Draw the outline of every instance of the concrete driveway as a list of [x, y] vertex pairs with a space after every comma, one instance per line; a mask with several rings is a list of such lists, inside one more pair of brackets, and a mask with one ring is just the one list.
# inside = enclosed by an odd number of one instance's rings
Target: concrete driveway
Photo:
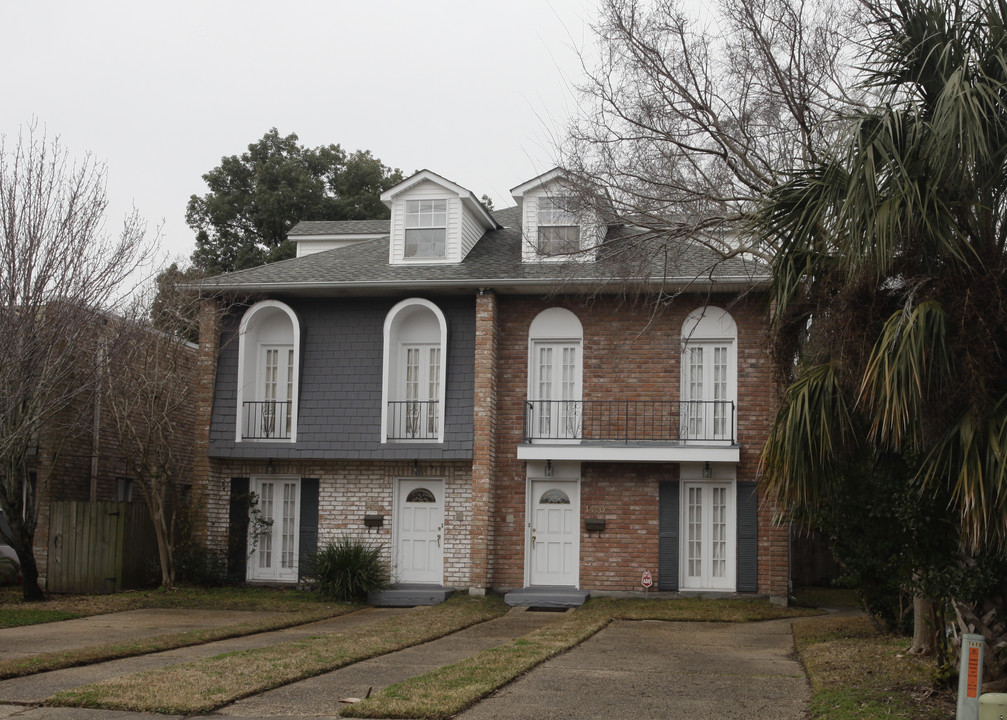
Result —
[[617, 621], [576, 648], [548, 662], [458, 717], [462, 720], [486, 720], [498, 718], [538, 720], [617, 720], [723, 718], [753, 720], [799, 720], [805, 716], [811, 691], [801, 663], [796, 659], [790, 619], [755, 623], [686, 623]]
[[[804, 717], [810, 692], [802, 667], [794, 656], [790, 620], [742, 624], [720, 623], [616, 622], [580, 646], [544, 664], [461, 715], [462, 720], [501, 718], [547, 720], [565, 718], [580, 720], [738, 718], [749, 720], [798, 720]], [[560, 618], [558, 614], [512, 612], [506, 616], [432, 642], [289, 685], [238, 702], [212, 713], [209, 718], [336, 718], [339, 698], [366, 692], [459, 660]], [[168, 716], [70, 708], [36, 707], [37, 703], [54, 692], [109, 677], [249, 647], [261, 647], [308, 634], [317, 635], [375, 621], [389, 613], [409, 611], [372, 610], [296, 628], [0, 682], [0, 718], [14, 717], [24, 720], [80, 720], [153, 718], [165, 720]], [[92, 644], [108, 626], [74, 627], [75, 633], [63, 633], [66, 623], [54, 623], [34, 628], [49, 638], [48, 647], [82, 642], [90, 629]], [[138, 632], [155, 632], [155, 616], [142, 613], [128, 617]], [[175, 620], [197, 626], [222, 619], [181, 615]], [[0, 647], [22, 634], [0, 630]]]

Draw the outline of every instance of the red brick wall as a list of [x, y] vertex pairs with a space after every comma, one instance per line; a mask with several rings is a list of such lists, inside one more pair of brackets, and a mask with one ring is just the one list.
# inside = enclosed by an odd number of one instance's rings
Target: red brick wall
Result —
[[678, 480], [678, 465], [670, 464], [587, 463], [582, 466], [581, 513], [583, 518], [604, 518], [607, 526], [603, 532], [587, 533], [581, 521], [581, 587], [623, 591], [640, 590], [643, 570], [650, 570], [655, 588], [659, 580], [658, 565], [658, 496], [659, 482]]
[[490, 552], [493, 542], [490, 520], [494, 511], [492, 484], [496, 469], [497, 366], [498, 330], [496, 296], [491, 292], [478, 294], [476, 301], [476, 335], [474, 383], [473, 451], [471, 500], [472, 508], [471, 541], [471, 580], [473, 588], [478, 591], [487, 589], [492, 570]]
[[[561, 297], [547, 298], [498, 297], [499, 330], [498, 355], [497, 473], [494, 494], [495, 508], [492, 586], [502, 588], [522, 586], [524, 578], [525, 504], [526, 471], [515, 455], [523, 434], [523, 403], [527, 396], [528, 330], [536, 314], [550, 307], [565, 307], [575, 314], [583, 325], [583, 399], [678, 400], [681, 386], [680, 355], [682, 325], [690, 311], [707, 304], [726, 308], [738, 327], [738, 437], [742, 455], [736, 470], [738, 481], [757, 479], [758, 456], [771, 424], [776, 397], [764, 345], [766, 310], [764, 303], [755, 297], [739, 301], [724, 296], [684, 296], [659, 311], [649, 304], [619, 303], [607, 298], [589, 302]], [[598, 485], [597, 468], [584, 467], [582, 509], [595, 502], [589, 500], [591, 493], [613, 498], [606, 506], [639, 509], [638, 527], [619, 530], [639, 539], [652, 530], [654, 537], [618, 558], [634, 570], [610, 570], [606, 553], [621, 552], [615, 533], [581, 539], [581, 586], [590, 589], [620, 590], [638, 586], [641, 564], [656, 572], [657, 544], [657, 482], [662, 471], [634, 465], [611, 471], [608, 485]], [[763, 505], [760, 511], [759, 564], [759, 592], [785, 596], [787, 571], [786, 529], [771, 527], [772, 508]]]

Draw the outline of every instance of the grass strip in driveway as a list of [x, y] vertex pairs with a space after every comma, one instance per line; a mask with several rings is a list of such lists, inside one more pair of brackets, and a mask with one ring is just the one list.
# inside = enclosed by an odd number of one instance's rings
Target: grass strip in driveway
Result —
[[800, 616], [819, 612], [814, 610], [776, 607], [763, 600], [682, 598], [669, 600], [592, 599], [557, 622], [512, 641], [476, 654], [458, 663], [443, 667], [385, 688], [368, 699], [342, 709], [341, 714], [347, 717], [376, 718], [408, 718], [439, 720], [452, 717], [543, 662], [574, 647], [602, 629], [614, 619], [631, 620], [741, 622]]
[[33, 609], [0, 609], [0, 629], [45, 623], [66, 620], [81, 617], [79, 613], [57, 610]]
[[423, 643], [504, 614], [507, 608], [499, 598], [475, 598], [459, 594], [442, 604], [336, 634], [298, 640], [269, 647], [226, 654], [156, 670], [113, 678], [57, 694], [47, 700], [46, 705], [83, 707], [189, 715], [206, 713], [242, 698], [364, 660]]
[[803, 619], [794, 623], [795, 644], [810, 680], [812, 689], [810, 717], [815, 720], [893, 720], [944, 720], [954, 716], [954, 700], [950, 693], [934, 693], [933, 686], [935, 664], [932, 658], [923, 658], [905, 653], [909, 638], [881, 635], [864, 614], [847, 616], [831, 616]]
[[220, 640], [287, 628], [326, 619], [358, 610], [356, 606], [327, 605], [318, 609], [290, 612], [270, 618], [221, 627], [156, 636], [128, 642], [94, 646], [72, 650], [43, 653], [27, 657], [0, 661], [0, 680], [140, 655], [203, 644]]

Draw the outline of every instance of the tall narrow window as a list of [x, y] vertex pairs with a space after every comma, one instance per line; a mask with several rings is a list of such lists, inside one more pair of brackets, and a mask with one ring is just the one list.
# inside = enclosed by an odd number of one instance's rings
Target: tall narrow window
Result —
[[447, 199], [438, 200], [407, 200], [405, 218], [405, 240], [404, 257], [418, 259], [442, 259], [446, 255]]
[[436, 437], [439, 423], [440, 367], [441, 348], [437, 346], [404, 346], [400, 355], [406, 359], [403, 370], [405, 406], [401, 417], [406, 426], [396, 433], [404, 439], [428, 439]]
[[722, 309], [707, 306], [691, 313], [683, 326], [682, 347], [682, 376], [681, 431], [682, 439], [700, 441], [733, 441], [736, 418], [737, 376], [737, 331], [733, 319]]
[[288, 306], [273, 300], [266, 300], [254, 305], [245, 313], [239, 330], [238, 405], [237, 441], [292, 441], [296, 439], [299, 336], [299, 326], [296, 316]]
[[414, 298], [400, 302], [388, 313], [385, 324], [384, 380], [383, 387], [384, 402], [382, 442], [436, 442], [442, 440], [444, 427], [446, 326], [443, 315], [436, 305], [428, 301]]
[[580, 250], [580, 229], [575, 213], [570, 210], [570, 199], [543, 197], [538, 199], [538, 237], [537, 252], [543, 256], [555, 256], [575, 253]]
[[582, 327], [575, 315], [566, 309], [552, 308], [539, 314], [533, 322], [529, 332], [530, 353], [526, 432], [530, 440], [579, 439], [583, 437], [582, 366]]

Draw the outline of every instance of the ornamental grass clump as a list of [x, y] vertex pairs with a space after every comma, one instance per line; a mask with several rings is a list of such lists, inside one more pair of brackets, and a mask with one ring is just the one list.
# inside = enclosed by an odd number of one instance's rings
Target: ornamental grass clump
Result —
[[344, 602], [365, 601], [369, 593], [381, 591], [389, 586], [389, 569], [387, 564], [381, 557], [382, 546], [378, 545], [370, 545], [361, 539], [352, 537], [344, 537], [330, 543], [317, 552], [314, 558], [313, 570], [320, 595], [324, 598]]

